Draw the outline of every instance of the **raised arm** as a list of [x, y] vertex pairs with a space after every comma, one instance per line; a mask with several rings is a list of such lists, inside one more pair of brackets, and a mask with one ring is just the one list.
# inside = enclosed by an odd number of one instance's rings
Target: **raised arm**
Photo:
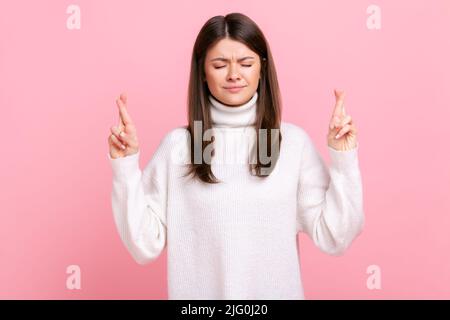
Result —
[[318, 247], [324, 252], [333, 255], [339, 255], [343, 253], [362, 230], [364, 224], [363, 199], [362, 181], [358, 161], [358, 143], [356, 139], [357, 132], [351, 117], [345, 113], [344, 102], [344, 93], [335, 90], [336, 103], [329, 126], [328, 139], [328, 151], [330, 155], [331, 163], [330, 167], [326, 166], [308, 134], [303, 131], [304, 144], [301, 156], [301, 165], [299, 183], [297, 225], [297, 231], [303, 231], [307, 233]]
[[167, 198], [165, 185], [168, 181], [164, 180], [166, 168], [165, 149], [162, 143], [143, 172], [139, 169], [139, 158], [140, 154], [136, 128], [127, 110], [127, 97], [124, 92], [116, 101], [119, 112], [119, 122], [118, 126], [111, 127], [111, 133], [108, 139], [110, 151], [107, 155], [111, 165], [113, 174], [111, 201], [116, 226], [122, 241], [135, 260], [140, 264], [145, 264], [157, 258], [166, 245], [166, 204]]
[[337, 151], [328, 146], [331, 160], [331, 164], [328, 169], [309, 137], [307, 137], [302, 154], [301, 174], [299, 180], [297, 222], [297, 232], [306, 232], [320, 250], [331, 255], [341, 255], [349, 246], [355, 237], [362, 231], [364, 223], [363, 201], [362, 182], [358, 165], [357, 148], [347, 151]]
[[[111, 199], [112, 203], [112, 209], [116, 226], [122, 241], [137, 263], [142, 264], [146, 264], [156, 259], [164, 249], [166, 244], [167, 225], [166, 220], [166, 207], [167, 197], [163, 183], [158, 182], [150, 169], [153, 166], [155, 158], [152, 159], [144, 173], [139, 169], [139, 156], [140, 152], [123, 158], [114, 159], [110, 158], [113, 171], [113, 179]], [[156, 165], [154, 170], [157, 170]]]

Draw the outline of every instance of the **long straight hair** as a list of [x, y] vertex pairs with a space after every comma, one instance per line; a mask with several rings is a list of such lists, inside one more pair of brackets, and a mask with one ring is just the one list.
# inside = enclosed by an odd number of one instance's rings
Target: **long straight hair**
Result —
[[[209, 142], [202, 139], [205, 131], [212, 128], [211, 116], [208, 101], [209, 89], [205, 80], [204, 63], [208, 49], [222, 39], [227, 38], [241, 42], [259, 55], [261, 63], [260, 81], [258, 87], [258, 93], [255, 130], [256, 128], [256, 139], [257, 152], [256, 163], [251, 163], [249, 168], [252, 174], [262, 178], [268, 176], [275, 166], [279, 155], [279, 148], [275, 153], [275, 158], [271, 149], [275, 145], [281, 148], [281, 134], [280, 130], [281, 116], [281, 96], [274, 63], [269, 46], [260, 28], [246, 15], [239, 13], [231, 13], [225, 16], [215, 16], [209, 19], [201, 29], [195, 42], [192, 54], [188, 93], [188, 124], [187, 128], [191, 136], [190, 143], [190, 162], [188, 172], [206, 183], [216, 183], [220, 182], [212, 172], [210, 163], [206, 163], [202, 157], [201, 163], [194, 163], [194, 150], [195, 140], [198, 140], [196, 145], [201, 145], [202, 155], [205, 149], [214, 139]], [[267, 135], [267, 143], [266, 150], [274, 163], [261, 163], [259, 148], [261, 129], [266, 129]], [[194, 121], [202, 121], [202, 135], [194, 134]], [[278, 135], [271, 138], [271, 129], [277, 129]], [[265, 173], [260, 172], [263, 167]]]

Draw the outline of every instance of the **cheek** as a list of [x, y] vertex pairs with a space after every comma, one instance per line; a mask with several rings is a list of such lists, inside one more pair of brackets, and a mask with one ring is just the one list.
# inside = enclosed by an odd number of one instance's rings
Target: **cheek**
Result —
[[257, 70], [253, 70], [248, 72], [247, 72], [245, 77], [247, 78], [249, 82], [253, 83], [253, 84], [258, 82], [259, 78], [259, 72]]
[[217, 76], [217, 74], [213, 73], [209, 72], [211, 73], [206, 73], [206, 79], [208, 83], [210, 86], [214, 86], [218, 85], [219, 79]]

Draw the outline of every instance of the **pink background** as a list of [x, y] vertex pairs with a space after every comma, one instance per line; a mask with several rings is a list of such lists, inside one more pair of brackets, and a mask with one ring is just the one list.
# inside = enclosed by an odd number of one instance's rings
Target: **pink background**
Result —
[[[186, 96], [191, 49], [201, 26], [212, 16], [237, 11], [248, 15], [262, 28], [273, 51], [283, 98], [283, 119], [303, 127], [312, 137], [325, 160], [329, 161], [325, 137], [334, 102], [333, 87], [341, 88], [347, 91], [346, 110], [353, 118], [358, 130], [360, 168], [363, 176], [366, 228], [344, 256], [337, 258], [321, 253], [304, 233], [299, 237], [306, 299], [386, 299], [450, 298], [450, 154], [448, 140], [450, 136], [450, 2], [446, 0], [386, 1], [177, 1], [10, 1], [0, 4], [0, 100], [2, 124], [1, 180], [0, 265], [0, 298], [56, 299], [166, 299], [166, 250], [155, 263], [143, 267], [134, 262], [119, 239], [114, 223], [110, 203], [111, 169], [107, 158], [109, 127], [118, 123], [118, 112], [114, 100], [122, 90], [128, 92], [130, 113], [137, 125], [142, 150], [141, 168], [147, 163], [160, 140], [169, 129], [185, 123]], [[81, 267], [81, 290], [66, 289], [66, 268], [73, 264]], [[81, 30], [66, 29], [67, 7], [72, 3], [81, 7]], [[381, 7], [381, 30], [368, 30], [366, 8], [372, 4]], [[381, 290], [369, 290], [366, 284], [370, 264], [381, 268]]]

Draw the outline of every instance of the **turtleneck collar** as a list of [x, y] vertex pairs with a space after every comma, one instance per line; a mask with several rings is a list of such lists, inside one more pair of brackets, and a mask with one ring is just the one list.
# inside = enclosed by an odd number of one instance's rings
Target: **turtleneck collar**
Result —
[[247, 102], [241, 105], [237, 106], [228, 106], [222, 103], [210, 94], [209, 93], [210, 108], [212, 124], [215, 127], [229, 127], [233, 128], [244, 127], [255, 125], [256, 121], [256, 113], [257, 105], [258, 93], [256, 90], [251, 99]]

